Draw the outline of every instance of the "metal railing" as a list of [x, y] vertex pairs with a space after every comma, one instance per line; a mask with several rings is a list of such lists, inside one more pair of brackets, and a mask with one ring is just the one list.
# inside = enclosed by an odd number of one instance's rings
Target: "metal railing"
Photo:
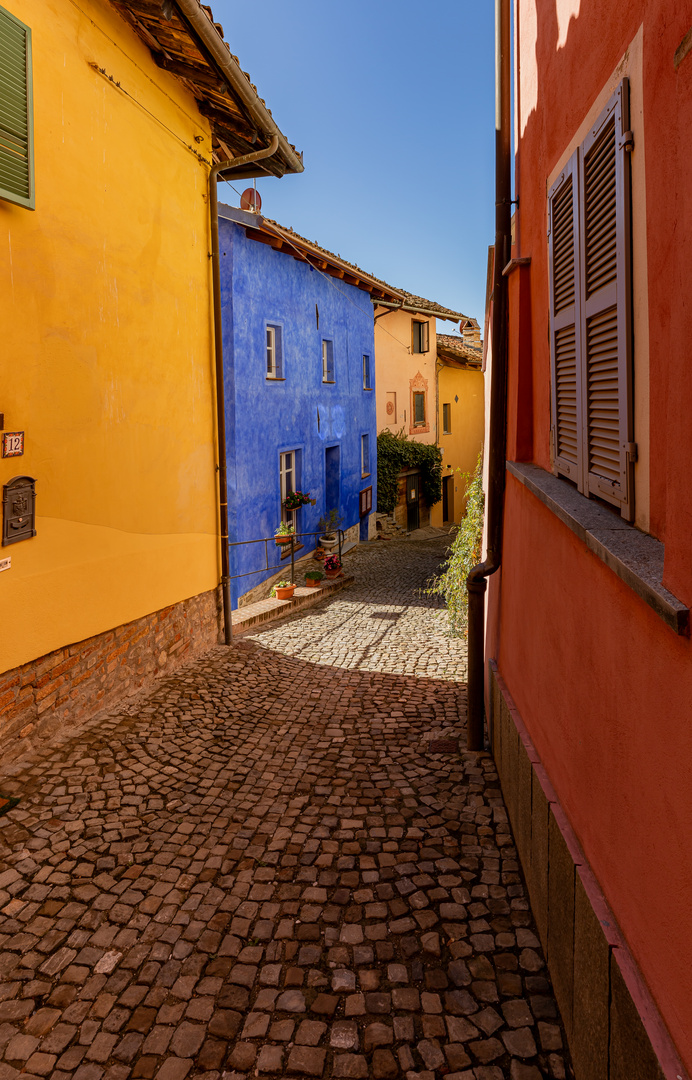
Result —
[[[289, 545], [285, 543], [276, 545], [276, 535], [252, 540], [229, 542], [229, 549], [254, 544], [265, 544], [265, 567], [255, 570], [246, 571], [242, 573], [229, 576], [229, 581], [256, 574], [267, 573], [268, 571], [281, 569], [282, 558], [277, 565], [269, 565], [269, 542], [280, 548], [285, 548]], [[296, 550], [295, 543], [296, 538], [305, 536], [320, 537], [323, 533], [317, 532], [303, 532], [290, 534], [291, 581], [293, 581], [295, 570], [295, 554]], [[344, 536], [343, 530], [337, 529], [338, 551], [339, 559], [341, 562]]]

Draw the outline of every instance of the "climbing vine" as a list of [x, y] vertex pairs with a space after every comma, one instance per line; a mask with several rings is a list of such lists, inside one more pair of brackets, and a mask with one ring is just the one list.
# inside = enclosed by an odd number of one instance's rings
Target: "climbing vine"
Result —
[[438, 503], [442, 496], [442, 456], [439, 446], [409, 440], [403, 430], [395, 435], [388, 431], [381, 432], [377, 438], [377, 460], [378, 464], [377, 477], [377, 508], [379, 512], [391, 513], [396, 506], [398, 493], [398, 477], [402, 469], [415, 468], [420, 469], [420, 489], [429, 507]]
[[482, 540], [484, 516], [484, 494], [482, 486], [482, 452], [473, 474], [461, 474], [465, 485], [466, 511], [451, 547], [449, 559], [443, 565], [441, 575], [433, 580], [425, 591], [430, 595], [440, 595], [444, 597], [448, 612], [450, 633], [455, 636], [467, 633], [467, 605], [468, 599], [466, 580], [471, 569], [481, 561]]

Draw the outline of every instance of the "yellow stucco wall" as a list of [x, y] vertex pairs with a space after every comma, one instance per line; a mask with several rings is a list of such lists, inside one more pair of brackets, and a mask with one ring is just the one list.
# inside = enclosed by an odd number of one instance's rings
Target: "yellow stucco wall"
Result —
[[[435, 443], [435, 360], [436, 320], [398, 310], [394, 310], [375, 321], [376, 395], [377, 419], [377, 432], [387, 429], [395, 434], [403, 428], [407, 435], [426, 443]], [[420, 379], [415, 387], [426, 391], [426, 430], [411, 430], [412, 411], [411, 384], [419, 375]], [[411, 350], [412, 342], [412, 323], [413, 319], [428, 322], [430, 349], [427, 353], [413, 354]], [[392, 400], [391, 395], [396, 395], [396, 413], [387, 413], [387, 401]], [[384, 309], [376, 308], [374, 313], [378, 314]]]
[[[454, 475], [454, 522], [460, 523], [465, 508], [464, 491], [466, 487], [459, 473], [473, 473], [484, 438], [484, 374], [480, 371], [461, 369], [438, 362], [439, 371], [438, 418], [439, 445], [443, 450], [443, 481], [445, 476]], [[443, 521], [443, 507], [441, 502], [432, 507], [430, 524], [441, 527]], [[451, 433], [443, 434], [443, 407], [444, 402], [451, 405]]]
[[[0, 549], [0, 558], [11, 556], [11, 569], [0, 573], [0, 671], [215, 587], [218, 579], [207, 181], [208, 170], [183, 143], [210, 157], [210, 131], [191, 97], [174, 78], [156, 67], [147, 49], [105, 0], [1, 0], [5, 8], [32, 28], [36, 204], [34, 212], [0, 201], [0, 390], [6, 430], [25, 430], [25, 456], [0, 461], [0, 483], [22, 473], [37, 478], [37, 537]], [[102, 68], [123, 87], [119, 89], [90, 65]]]

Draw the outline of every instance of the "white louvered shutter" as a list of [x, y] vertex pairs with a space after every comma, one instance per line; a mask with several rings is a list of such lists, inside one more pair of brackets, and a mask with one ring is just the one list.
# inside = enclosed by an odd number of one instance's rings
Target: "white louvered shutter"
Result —
[[619, 506], [624, 519], [633, 520], [632, 436], [633, 414], [631, 367], [630, 208], [629, 150], [633, 141], [629, 130], [628, 81], [623, 80], [584, 142], [580, 156], [580, 291], [582, 299], [582, 393], [585, 406], [584, 424], [586, 491]]
[[579, 375], [580, 337], [578, 254], [578, 185], [577, 152], [569, 161], [549, 192], [549, 255], [551, 378], [553, 447], [555, 469], [582, 487], [583, 463], [581, 432], [583, 415], [581, 382]]

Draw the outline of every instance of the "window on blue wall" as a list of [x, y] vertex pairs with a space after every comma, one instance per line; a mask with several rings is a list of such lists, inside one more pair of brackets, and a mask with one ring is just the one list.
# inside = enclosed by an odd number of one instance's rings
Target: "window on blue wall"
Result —
[[274, 325], [267, 325], [266, 330], [266, 379], [283, 379], [282, 362], [282, 350], [281, 327]]
[[280, 453], [280, 487], [281, 509], [281, 520], [295, 526], [297, 522], [297, 511], [287, 510], [283, 505], [288, 495], [296, 490], [298, 478], [300, 451], [296, 450]]
[[369, 435], [364, 433], [361, 437], [361, 471], [362, 477], [370, 476], [369, 438]]
[[334, 382], [334, 368], [333, 343], [331, 340], [323, 339], [322, 344], [322, 361], [323, 369], [322, 382]]
[[362, 359], [363, 361], [363, 389], [371, 389], [370, 362], [370, 356], [364, 354]]

